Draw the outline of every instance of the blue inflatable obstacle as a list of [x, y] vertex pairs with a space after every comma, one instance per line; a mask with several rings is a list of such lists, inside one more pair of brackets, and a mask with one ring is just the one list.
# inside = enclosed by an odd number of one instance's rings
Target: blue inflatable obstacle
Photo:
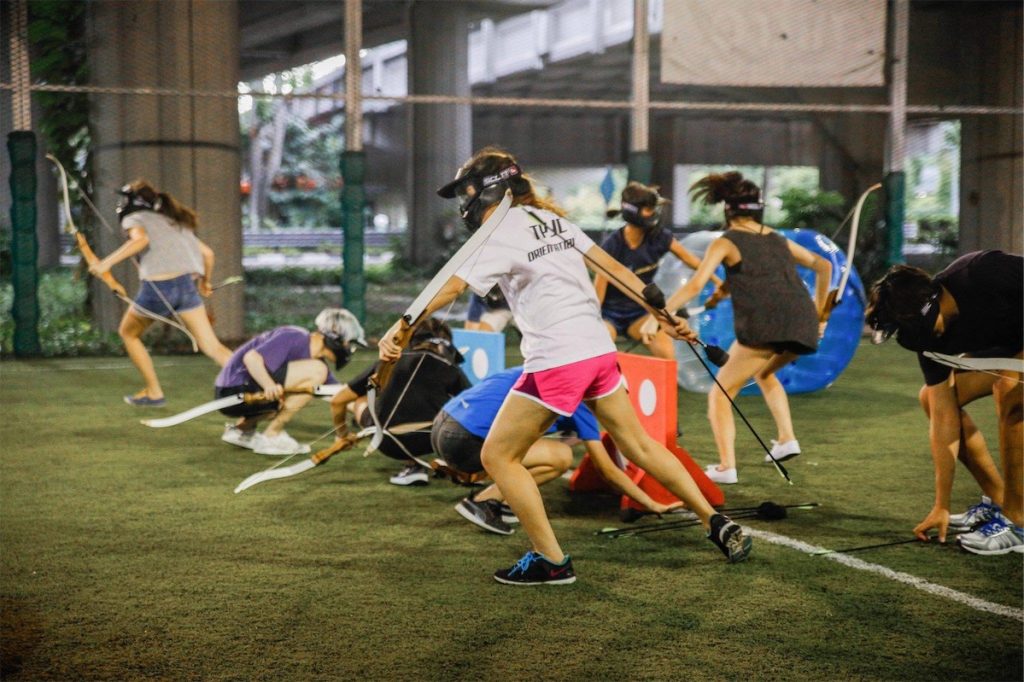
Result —
[[[806, 393], [826, 388], [834, 382], [852, 360], [861, 336], [866, 302], [865, 290], [857, 271], [853, 269], [841, 304], [833, 312], [816, 354], [802, 356], [776, 373], [788, 393]], [[689, 321], [704, 342], [728, 349], [735, 339], [732, 301], [727, 298], [714, 309], [692, 315]], [[781, 234], [831, 262], [833, 267], [830, 289], [836, 287], [847, 265], [846, 255], [828, 238], [814, 230], [778, 230]], [[689, 391], [707, 393], [714, 384], [704, 368], [685, 343], [676, 341], [679, 385]], [[663, 259], [655, 281], [668, 295], [689, 279], [694, 271], [669, 254]], [[701, 257], [709, 244], [722, 233], [705, 231], [688, 235], [680, 240], [686, 248]], [[798, 271], [808, 290], [808, 296], [813, 295], [814, 273], [808, 269], [798, 266]], [[703, 304], [714, 290], [713, 282], [709, 282], [696, 300], [689, 302], [688, 307], [693, 308]], [[752, 380], [740, 393], [744, 395], [757, 395], [761, 392]], [[719, 267], [717, 275], [725, 280], [724, 268]], [[711, 370], [717, 372], [717, 368], [708, 363]]]

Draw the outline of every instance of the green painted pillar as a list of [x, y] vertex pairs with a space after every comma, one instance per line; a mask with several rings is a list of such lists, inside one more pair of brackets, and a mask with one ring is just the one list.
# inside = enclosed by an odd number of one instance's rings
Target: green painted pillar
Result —
[[38, 334], [39, 316], [38, 285], [38, 254], [39, 248], [36, 231], [37, 213], [36, 201], [37, 181], [35, 166], [37, 145], [34, 133], [26, 131], [13, 131], [8, 135], [7, 144], [11, 164], [10, 187], [12, 204], [10, 210], [12, 230], [12, 268], [13, 300], [11, 313], [15, 324], [13, 339], [13, 352], [20, 357], [41, 355], [41, 348]]
[[629, 154], [627, 167], [628, 173], [628, 180], [635, 181], [648, 185], [652, 183], [653, 171], [653, 160], [649, 151], [634, 151]]
[[905, 174], [902, 170], [888, 173], [884, 181], [884, 189], [886, 198], [885, 213], [886, 235], [886, 264], [890, 266], [904, 263], [903, 250], [903, 227], [905, 216]]
[[343, 305], [357, 317], [362, 324], [366, 322], [364, 255], [364, 219], [365, 191], [364, 187], [365, 169], [365, 152], [347, 151], [342, 154], [340, 169], [344, 184], [342, 195], [343, 263], [342, 283]]

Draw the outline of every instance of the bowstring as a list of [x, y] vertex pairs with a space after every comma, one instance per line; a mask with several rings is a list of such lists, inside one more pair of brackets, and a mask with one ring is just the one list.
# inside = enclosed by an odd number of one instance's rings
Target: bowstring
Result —
[[[136, 268], [140, 283], [149, 285], [177, 322], [177, 328], [185, 334], [191, 341], [194, 352], [198, 352], [198, 342], [188, 329], [184, 321], [160, 289], [152, 281], [143, 279], [141, 275], [141, 266], [138, 256], [134, 255], [129, 259]], [[113, 236], [118, 237], [117, 233], [79, 185], [76, 182], [76, 188], [80, 196], [98, 218], [103, 225]], [[171, 322], [168, 318], [160, 315], [125, 297], [126, 302], [143, 313], [158, 321]]]
[[[380, 426], [383, 432], [383, 435], [386, 435], [397, 441], [397, 440], [388, 430], [392, 418], [400, 405], [424, 361], [427, 354], [423, 354], [407, 380], [398, 399], [392, 409], [387, 418]], [[480, 257], [483, 247], [487, 244], [486, 240], [473, 254], [471, 263], [467, 258], [467, 262], [470, 262], [468, 273], [472, 271]], [[451, 311], [455, 303], [461, 295], [461, 294], [452, 299], [444, 310], [444, 318], [446, 323], [450, 316]], [[515, 207], [513, 205], [509, 210]], [[422, 320], [421, 325], [424, 320]]]

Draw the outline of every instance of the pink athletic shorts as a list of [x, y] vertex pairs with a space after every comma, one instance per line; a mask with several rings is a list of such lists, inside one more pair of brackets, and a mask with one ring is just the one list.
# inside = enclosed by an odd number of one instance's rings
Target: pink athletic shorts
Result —
[[602, 398], [615, 392], [623, 382], [617, 361], [617, 354], [614, 352], [542, 371], [522, 374], [510, 391], [539, 403], [553, 412], [563, 416], [571, 416], [576, 410], [581, 401]]

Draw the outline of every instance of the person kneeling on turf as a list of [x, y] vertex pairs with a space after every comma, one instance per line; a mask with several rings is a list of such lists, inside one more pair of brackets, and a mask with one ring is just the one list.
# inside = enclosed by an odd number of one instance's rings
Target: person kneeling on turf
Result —
[[422, 464], [422, 459], [433, 452], [430, 441], [430, 423], [448, 400], [471, 385], [460, 366], [464, 359], [453, 345], [450, 327], [441, 320], [429, 318], [416, 327], [409, 345], [395, 365], [390, 380], [376, 400], [376, 423], [365, 398], [369, 389], [369, 379], [378, 370], [376, 363], [347, 384], [332, 398], [331, 406], [337, 439], [347, 434], [346, 415], [351, 410], [358, 425], [365, 428], [379, 424], [384, 427], [384, 437], [378, 449], [385, 456], [405, 462], [405, 467], [389, 479], [391, 484], [404, 486], [429, 484], [430, 469]]
[[[431, 441], [434, 451], [460, 480], [472, 480], [485, 475], [480, 455], [484, 441], [505, 399], [523, 372], [523, 367], [516, 367], [488, 376], [475, 386], [449, 400], [435, 418], [431, 431]], [[664, 505], [656, 502], [631, 481], [614, 463], [602, 443], [597, 422], [592, 412], [581, 403], [571, 416], [558, 418], [547, 433], [572, 431], [582, 440], [599, 472], [615, 487], [655, 513], [664, 513], [683, 504]], [[462, 500], [454, 507], [457, 512], [471, 522], [491, 532], [507, 535], [514, 531], [509, 524], [518, 522], [496, 484], [492, 485]], [[569, 443], [556, 438], [544, 437], [537, 440], [526, 453], [522, 463], [538, 486], [560, 477], [573, 464], [573, 454]]]
[[[315, 319], [316, 331], [311, 333], [298, 326], [283, 326], [261, 333], [238, 348], [219, 373], [215, 382], [215, 397], [220, 398], [246, 392], [263, 392], [267, 400], [250, 404], [243, 403], [220, 410], [225, 415], [240, 418], [233, 424], [227, 424], [222, 438], [225, 442], [266, 455], [289, 455], [309, 452], [310, 448], [295, 441], [283, 428], [312, 398], [312, 389], [318, 385], [338, 383], [324, 362], [333, 361], [337, 369], [341, 369], [351, 357], [351, 342], [366, 346], [363, 329], [353, 314], [342, 308], [325, 308]], [[265, 419], [271, 420], [262, 433], [256, 431], [257, 423]]]

